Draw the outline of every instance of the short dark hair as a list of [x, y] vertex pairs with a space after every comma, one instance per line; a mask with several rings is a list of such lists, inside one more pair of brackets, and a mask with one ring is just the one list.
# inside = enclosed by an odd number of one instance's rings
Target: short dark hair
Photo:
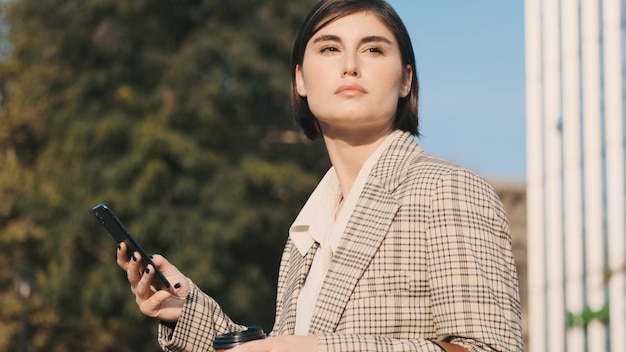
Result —
[[301, 96], [297, 93], [295, 72], [297, 66], [302, 66], [304, 55], [308, 41], [321, 29], [330, 23], [338, 19], [357, 12], [370, 12], [376, 15], [393, 33], [398, 42], [403, 66], [410, 65], [413, 74], [410, 93], [405, 98], [399, 98], [394, 123], [395, 128], [410, 132], [415, 136], [419, 136], [418, 123], [418, 99], [419, 89], [414, 51], [407, 29], [395, 10], [385, 0], [320, 0], [311, 10], [304, 20], [300, 28], [293, 47], [291, 68], [292, 82], [291, 92], [293, 109], [295, 121], [303, 130], [306, 136], [311, 140], [322, 137], [322, 133], [317, 119], [309, 109], [307, 98]]

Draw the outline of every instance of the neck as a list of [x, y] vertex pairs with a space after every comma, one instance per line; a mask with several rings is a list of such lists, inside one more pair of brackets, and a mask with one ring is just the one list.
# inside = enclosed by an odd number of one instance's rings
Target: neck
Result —
[[340, 183], [343, 197], [347, 197], [357, 176], [363, 165], [372, 154], [394, 130], [386, 130], [379, 134], [367, 136], [351, 136], [351, 138], [333, 136], [324, 134], [324, 139], [330, 160], [334, 168]]

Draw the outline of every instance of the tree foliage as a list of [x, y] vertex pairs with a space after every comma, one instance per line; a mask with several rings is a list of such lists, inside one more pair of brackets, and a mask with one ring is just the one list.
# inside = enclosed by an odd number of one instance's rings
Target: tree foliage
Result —
[[2, 32], [0, 59], [0, 301], [0, 350], [16, 350], [23, 312], [14, 288], [15, 275], [28, 266], [34, 278], [34, 294], [27, 300], [28, 346], [30, 351], [155, 351], [155, 321], [140, 315], [123, 273], [115, 264], [115, 245], [89, 210], [101, 201], [108, 202], [148, 250], [160, 252], [221, 303], [225, 310], [240, 323], [272, 327], [277, 268], [289, 225], [327, 165], [320, 143], [307, 143], [292, 122], [289, 96], [290, 82], [289, 61], [294, 32], [313, 1], [260, 0], [82, 0], [14, 0], [3, 4], [4, 24]]

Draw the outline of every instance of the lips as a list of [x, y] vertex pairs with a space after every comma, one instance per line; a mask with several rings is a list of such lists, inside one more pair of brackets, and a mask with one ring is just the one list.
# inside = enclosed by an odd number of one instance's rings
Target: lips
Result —
[[339, 87], [335, 92], [335, 94], [352, 95], [354, 95], [367, 94], [367, 90], [361, 86], [357, 84], [344, 84]]

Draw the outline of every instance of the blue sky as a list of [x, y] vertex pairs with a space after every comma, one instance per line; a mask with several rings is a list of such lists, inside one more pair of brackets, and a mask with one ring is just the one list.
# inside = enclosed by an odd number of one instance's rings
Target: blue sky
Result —
[[422, 135], [419, 142], [428, 152], [461, 165], [493, 181], [516, 180], [526, 180], [524, 32], [524, 5], [522, 0], [387, 0], [401, 16], [411, 35], [416, 56], [420, 91], [420, 127]]

